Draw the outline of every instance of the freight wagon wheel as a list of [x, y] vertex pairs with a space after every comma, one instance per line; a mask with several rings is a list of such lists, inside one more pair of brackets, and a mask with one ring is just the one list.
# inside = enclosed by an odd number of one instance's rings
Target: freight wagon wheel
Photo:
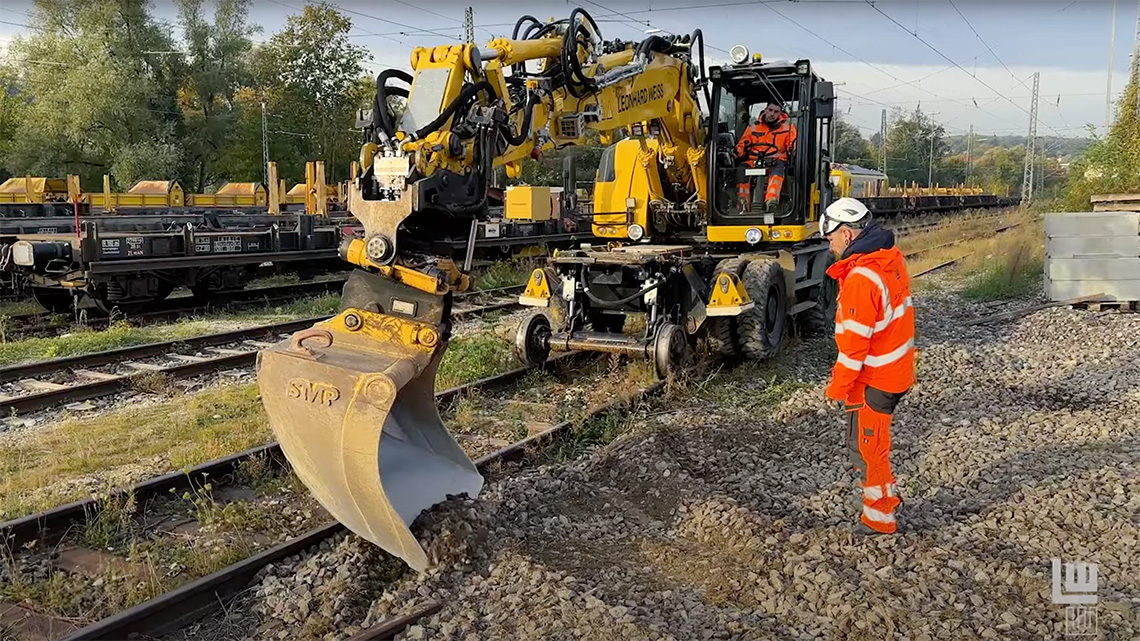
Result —
[[128, 316], [139, 314], [150, 310], [153, 305], [165, 299], [172, 293], [174, 285], [165, 281], [160, 281], [156, 293], [153, 297], [129, 299], [111, 299], [107, 297], [93, 297], [95, 305], [101, 312], [109, 316], [116, 314], [116, 309], [119, 315]]
[[826, 269], [836, 261], [831, 251], [822, 251], [815, 259], [811, 268], [812, 277], [822, 277], [822, 282], [818, 285], [808, 289], [806, 293], [806, 300], [811, 300], [815, 302], [814, 306], [797, 315], [796, 320], [797, 328], [804, 337], [817, 337], [832, 334], [836, 309], [838, 286], [837, 282], [826, 274]]
[[682, 327], [665, 322], [658, 331], [654, 344], [654, 363], [658, 378], [665, 379], [678, 376], [689, 364], [691, 355], [688, 340]]
[[779, 350], [784, 337], [788, 319], [788, 303], [784, 275], [780, 264], [774, 260], [760, 259], [749, 263], [744, 271], [743, 282], [747, 291], [755, 306], [738, 317], [737, 321], [741, 351], [750, 359], [761, 360], [773, 357]]
[[213, 292], [206, 284], [197, 284], [189, 287], [190, 290], [193, 297], [201, 301], [207, 300]]
[[73, 296], [69, 290], [53, 288], [31, 287], [31, 296], [35, 302], [50, 312], [60, 314], [70, 314], [73, 310]]
[[542, 364], [548, 359], [550, 351], [549, 339], [551, 335], [550, 320], [542, 310], [536, 310], [522, 320], [517, 330], [515, 344], [515, 353], [519, 360], [527, 366], [534, 366]]
[[[736, 317], [711, 317], [706, 320], [707, 330], [706, 336], [712, 353], [721, 358], [735, 358], [740, 356], [738, 336], [737, 321]], [[716, 273], [729, 272], [741, 278], [747, 261], [739, 257], [722, 260], [717, 266]], [[714, 278], [711, 282], [715, 282], [715, 273]]]

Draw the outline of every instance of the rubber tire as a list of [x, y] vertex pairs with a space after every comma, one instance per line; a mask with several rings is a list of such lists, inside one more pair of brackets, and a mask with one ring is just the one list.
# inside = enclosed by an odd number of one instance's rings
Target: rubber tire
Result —
[[[788, 326], [788, 300], [783, 269], [776, 260], [760, 258], [751, 262], [744, 269], [743, 281], [746, 289], [755, 306], [737, 317], [740, 348], [745, 356], [754, 360], [764, 360], [775, 356], [779, 351]], [[775, 303], [775, 308], [771, 309], [771, 303]]]
[[798, 314], [796, 318], [796, 326], [800, 335], [804, 337], [819, 337], [832, 335], [836, 310], [838, 290], [838, 283], [825, 273], [827, 268], [834, 264], [835, 260], [834, 255], [829, 251], [825, 251], [814, 260], [824, 262], [820, 268], [813, 264], [810, 273], [820, 273], [824, 280], [820, 285], [810, 288], [806, 294], [807, 300], [815, 301], [816, 305]]
[[[706, 336], [711, 352], [719, 358], [738, 358], [741, 354], [739, 344], [736, 317], [709, 317], [706, 321], [707, 325]], [[729, 272], [740, 278], [747, 263], [745, 259], [737, 257], [723, 260], [718, 265], [713, 277], [715, 282], [715, 273]]]
[[534, 367], [546, 362], [549, 357], [550, 351], [549, 343], [545, 340], [550, 336], [551, 328], [550, 319], [543, 310], [535, 310], [524, 318], [517, 329], [514, 348], [516, 357], [525, 365], [529, 367]]
[[654, 360], [655, 370], [658, 378], [663, 380], [678, 377], [689, 364], [691, 352], [688, 340], [682, 327], [668, 323], [663, 323], [659, 329], [654, 341]]

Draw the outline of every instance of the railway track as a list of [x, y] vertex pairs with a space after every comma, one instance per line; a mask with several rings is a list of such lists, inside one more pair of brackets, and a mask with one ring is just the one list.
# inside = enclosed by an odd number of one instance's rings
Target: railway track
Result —
[[[16, 416], [62, 404], [80, 402], [125, 391], [140, 382], [182, 379], [225, 370], [250, 367], [256, 359], [256, 352], [291, 333], [327, 318], [322, 316], [173, 341], [23, 365], [0, 368], [0, 412]], [[512, 294], [520, 290], [522, 285], [457, 295], [456, 317], [461, 318], [493, 311], [518, 307], [518, 301]], [[961, 239], [905, 252], [904, 257], [909, 258], [966, 242]], [[964, 255], [913, 274], [917, 277], [950, 267], [963, 259]], [[905, 228], [909, 231], [934, 227], [942, 223], [935, 221]], [[1020, 224], [1010, 223], [996, 228], [992, 233], [1001, 233]], [[488, 298], [483, 304], [471, 304], [467, 301]], [[984, 218], [1002, 216], [995, 213]]]
[[[156, 635], [168, 633], [201, 618], [218, 609], [244, 591], [262, 568], [302, 552], [345, 531], [339, 523], [326, 522], [316, 527], [204, 577], [198, 578], [162, 595], [119, 612], [66, 636], [67, 641], [86, 639], [121, 639], [133, 634]], [[486, 444], [496, 442], [493, 438], [480, 446], [463, 445], [484, 475], [504, 474], [502, 464], [526, 459], [531, 454], [569, 434], [575, 425], [624, 410], [664, 388], [664, 383], [653, 383], [640, 388], [632, 395], [607, 401], [589, 412], [551, 424], [491, 451]], [[149, 509], [174, 493], [203, 487], [208, 481], [215, 484], [214, 492], [237, 477], [243, 462], [258, 458], [272, 461], [284, 468], [288, 467], [276, 443], [270, 444], [195, 467], [191, 470], [164, 475], [119, 491], [120, 495], [133, 497], [134, 504]], [[50, 547], [68, 548], [63, 542], [68, 536], [98, 517], [104, 503], [86, 500], [0, 524], [0, 536], [14, 551], [36, 540], [39, 551]], [[520, 368], [439, 393], [436, 399], [441, 405], [477, 389], [482, 393], [511, 386], [535, 369]], [[367, 630], [354, 639], [387, 639], [416, 620], [433, 612], [431, 603], [427, 608], [404, 619], [385, 622]], [[547, 368], [560, 370], [577, 380], [583, 368], [568, 362], [582, 360], [585, 355], [571, 353], [549, 362]]]
[[[258, 572], [269, 565], [301, 553], [343, 532], [343, 525], [330, 522], [317, 527], [214, 573], [192, 581], [172, 591], [119, 612], [67, 636], [64, 641], [125, 638], [134, 634], [151, 635], [166, 634], [208, 615], [245, 591]], [[276, 442], [181, 472], [165, 475], [123, 490], [123, 494], [133, 496], [139, 506], [177, 491], [235, 478], [242, 463], [257, 458], [273, 461], [276, 466], [288, 468]], [[531, 453], [570, 432], [575, 425], [620, 411], [663, 389], [663, 382], [645, 386], [631, 397], [615, 399], [588, 413], [584, 418], [564, 420], [497, 449], [477, 459], [477, 465], [483, 474], [491, 474], [504, 463], [526, 458]], [[56, 545], [70, 532], [99, 513], [99, 504], [93, 501], [82, 501], [0, 525], [0, 539], [7, 539], [13, 549], [34, 540]], [[351, 641], [391, 638], [417, 621], [438, 611], [440, 603], [427, 603], [424, 607], [404, 617], [383, 622], [353, 637]], [[461, 387], [441, 392], [436, 397], [441, 403], [476, 389], [489, 389], [518, 380], [530, 372], [529, 368], [521, 368]], [[514, 307], [508, 300], [493, 301], [469, 309], [484, 311]], [[954, 264], [960, 257], [916, 274], [916, 278]], [[203, 349], [211, 340], [225, 340], [217, 337], [201, 337]], [[936, 249], [929, 247], [909, 253], [913, 255]], [[312, 323], [314, 318], [292, 322], [301, 324]], [[555, 361], [579, 357], [573, 353]], [[260, 341], [247, 338], [255, 349]], [[0, 382], [9, 380], [0, 369]], [[1012, 224], [998, 229], [997, 234], [1017, 224]], [[287, 327], [279, 330], [285, 334], [295, 329]], [[466, 309], [457, 306], [457, 314]], [[245, 331], [267, 330], [263, 327]], [[947, 243], [938, 247], [958, 244]]]
[[[232, 369], [247, 368], [255, 362], [257, 351], [274, 343], [291, 333], [327, 318], [322, 316], [179, 340], [23, 365], [0, 368], [0, 413], [16, 416], [67, 403], [76, 403], [121, 392], [147, 381], [171, 381]], [[512, 294], [520, 290], [522, 285], [457, 295], [456, 317], [461, 318], [493, 311], [518, 307], [518, 301]], [[961, 239], [905, 252], [904, 257], [909, 258], [966, 242]], [[950, 267], [960, 261], [966, 254], [913, 274], [915, 278]], [[996, 228], [992, 233], [1001, 233], [1020, 224], [1010, 223]], [[906, 229], [926, 229], [941, 223], [936, 222]], [[469, 304], [475, 299], [490, 299], [482, 304]]]
[[[900, 225], [888, 227], [898, 235], [904, 235], [912, 233], [936, 229], [938, 227], [953, 221], [955, 217], [953, 215], [939, 217], [938, 219], [919, 223], [914, 223], [907, 225]], [[1008, 214], [1007, 211], [988, 211], [985, 213], [971, 217], [976, 220], [990, 220], [1002, 218]]]
[[46, 312], [10, 315], [6, 317], [5, 339], [10, 340], [31, 336], [43, 337], [63, 334], [77, 329], [103, 329], [117, 321], [127, 320], [134, 324], [146, 324], [166, 321], [177, 318], [217, 311], [223, 309], [235, 310], [294, 302], [299, 298], [339, 292], [346, 279], [329, 280], [264, 287], [214, 294], [207, 303], [192, 296], [172, 297], [156, 303], [148, 311], [112, 316], [101, 315], [93, 308], [82, 308], [74, 317]]
[[[943, 261], [937, 264], [912, 273], [910, 278], [917, 278], [941, 271], [957, 264], [974, 253], [971, 251]], [[904, 253], [905, 258], [910, 258], [939, 249], [956, 246], [968, 241], [970, 239], [960, 239], [909, 251]], [[995, 235], [999, 234], [1019, 226], [1022, 222], [1013, 222], [994, 229], [991, 233]]]
[[[319, 316], [176, 340], [5, 367], [0, 368], [0, 415], [17, 416], [68, 403], [76, 403], [106, 396], [132, 389], [167, 385], [173, 381], [233, 369], [244, 369], [254, 365], [258, 350], [268, 347], [292, 333], [331, 317]], [[453, 313], [459, 319], [518, 306], [517, 297], [509, 295], [522, 288], [518, 286], [465, 294]], [[465, 303], [479, 299], [487, 300], [476, 304]]]

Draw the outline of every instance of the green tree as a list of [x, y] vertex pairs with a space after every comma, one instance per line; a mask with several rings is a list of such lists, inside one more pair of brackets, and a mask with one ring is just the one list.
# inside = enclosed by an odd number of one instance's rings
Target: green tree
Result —
[[840, 118], [836, 118], [832, 121], [834, 129], [834, 149], [831, 155], [835, 162], [859, 165], [868, 168], [873, 168], [877, 166], [876, 154], [870, 143], [860, 133], [858, 127]]
[[1020, 191], [1023, 177], [1025, 153], [1025, 147], [990, 147], [979, 157], [975, 159], [972, 173], [973, 181], [988, 193], [1017, 195]]
[[145, 0], [39, 0], [27, 18], [31, 34], [15, 38], [8, 49], [17, 74], [17, 99], [23, 103], [13, 138], [4, 152], [3, 163], [10, 173], [56, 176], [66, 173], [78, 173], [89, 183], [99, 184], [101, 174], [110, 173], [119, 187], [128, 186], [141, 178], [174, 177], [181, 167], [180, 115], [175, 102], [178, 63], [168, 31], [155, 23], [147, 13]]
[[[184, 122], [187, 175], [187, 188], [200, 192], [226, 178], [220, 161], [234, 141], [232, 135], [236, 121], [241, 115], [236, 97], [237, 93], [252, 80], [249, 64], [251, 45], [250, 37], [257, 29], [247, 22], [250, 0], [218, 0], [215, 4], [213, 23], [207, 22], [202, 15], [204, 0], [178, 0], [179, 14], [187, 51], [184, 74], [178, 96]], [[257, 143], [260, 152], [260, 139]]]
[[928, 185], [928, 177], [932, 161], [936, 169], [948, 150], [945, 138], [945, 129], [917, 108], [909, 117], [897, 111], [887, 135], [887, 172], [893, 185], [901, 185], [916, 182], [921, 185]]
[[[9, 65], [0, 63], [0, 158], [9, 156], [16, 139], [17, 131], [26, 106], [26, 100], [19, 90], [16, 70]], [[13, 175], [3, 163], [0, 163], [0, 182]]]
[[1091, 209], [1091, 196], [1096, 194], [1129, 193], [1140, 193], [1140, 61], [1134, 60], [1128, 85], [1117, 103], [1116, 119], [1107, 136], [1102, 139], [1095, 136], [1095, 127], [1089, 126], [1089, 132], [1094, 139], [1081, 158], [1072, 165], [1064, 192], [1063, 203], [1070, 211], [1085, 211]]
[[311, 160], [325, 160], [328, 181], [347, 178], [350, 162], [358, 156], [360, 137], [353, 129], [356, 111], [373, 92], [372, 83], [364, 73], [363, 63], [371, 58], [365, 48], [354, 44], [346, 37], [353, 25], [349, 18], [327, 5], [306, 5], [301, 15], [289, 16], [285, 28], [274, 35], [266, 45], [257, 49], [254, 56], [255, 87], [265, 99], [268, 113], [271, 158], [278, 161], [282, 176], [297, 180], [302, 179], [304, 162]]

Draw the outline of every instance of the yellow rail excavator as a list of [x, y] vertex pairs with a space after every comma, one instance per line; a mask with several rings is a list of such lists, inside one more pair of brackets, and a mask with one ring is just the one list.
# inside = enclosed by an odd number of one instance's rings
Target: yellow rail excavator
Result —
[[[830, 326], [835, 287], [823, 273], [829, 263], [826, 243], [813, 234], [821, 210], [830, 201], [829, 158], [832, 87], [814, 74], [808, 61], [766, 63], [736, 46], [732, 64], [705, 69], [701, 31], [682, 37], [651, 36], [639, 42], [606, 41], [588, 12], [575, 8], [567, 19], [544, 23], [528, 15], [517, 21], [512, 37], [493, 40], [482, 49], [469, 43], [414, 49], [411, 55], [412, 74], [390, 69], [378, 74], [374, 103], [357, 120], [365, 135], [357, 178], [348, 185], [347, 207], [365, 228], [364, 238], [346, 240], [340, 256], [357, 266], [345, 284], [340, 313], [259, 354], [258, 382], [270, 422], [297, 474], [329, 512], [350, 529], [422, 571], [430, 562], [408, 527], [423, 510], [454, 494], [478, 495], [484, 480], [441, 422], [433, 397], [436, 370], [450, 339], [452, 293], [470, 288], [471, 279], [455, 262], [432, 253], [433, 241], [469, 231], [487, 212], [491, 176], [498, 165], [517, 178], [525, 161], [551, 148], [584, 144], [591, 129], [608, 145], [596, 176], [593, 233], [607, 246], [565, 252], [531, 276], [521, 302], [539, 307], [520, 327], [516, 346], [524, 361], [537, 364], [557, 350], [617, 351], [653, 358], [664, 376], [684, 362], [690, 345], [703, 334], [724, 354], [772, 355], [791, 319], [813, 330]], [[801, 133], [783, 168], [788, 178], [776, 208], [736, 197], [744, 182], [763, 194], [768, 164], [741, 165], [734, 156], [735, 143], [769, 100], [781, 103]], [[628, 337], [620, 331], [628, 314], [647, 314], [645, 334]], [[396, 118], [391, 98], [406, 98], [404, 111]]]

